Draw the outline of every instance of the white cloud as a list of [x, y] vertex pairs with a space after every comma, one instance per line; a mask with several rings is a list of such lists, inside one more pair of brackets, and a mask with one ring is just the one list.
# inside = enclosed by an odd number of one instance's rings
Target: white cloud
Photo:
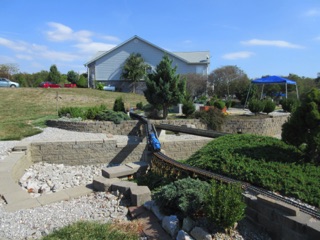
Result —
[[311, 9], [305, 12], [304, 15], [308, 17], [320, 16], [320, 9], [314, 8], [316, 9]]
[[74, 45], [77, 48], [82, 52], [84, 53], [88, 53], [90, 54], [95, 53], [99, 51], [107, 51], [111, 49], [117, 45], [113, 44], [109, 44], [97, 42], [93, 42], [89, 43], [81, 43]]
[[295, 44], [290, 43], [290, 42], [279, 40], [266, 40], [256, 39], [252, 39], [247, 41], [243, 41], [240, 43], [244, 45], [255, 46], [271, 46], [285, 48], [304, 48], [303, 46]]
[[121, 40], [117, 37], [113, 36], [101, 36], [102, 39], [109, 41], [115, 42], [119, 42]]
[[4, 38], [0, 38], [0, 45], [1, 45], [13, 50], [18, 53], [15, 57], [22, 59], [33, 59], [36, 57], [40, 57], [44, 59], [58, 60], [65, 61], [71, 61], [75, 60], [80, 57], [78, 55], [64, 52], [55, 51], [49, 50], [46, 46], [42, 45], [33, 44], [29, 44], [25, 42], [17, 41], [12, 41]]
[[15, 56], [19, 59], [26, 60], [33, 60], [33, 57], [29, 55], [19, 54], [18, 54]]
[[83, 43], [87, 42], [91, 42], [91, 38], [93, 35], [93, 33], [89, 31], [85, 30], [81, 30], [76, 32], [74, 31], [69, 27], [60, 23], [53, 22], [49, 22], [48, 24], [51, 28], [51, 30], [45, 32], [47, 37], [50, 41], [60, 42], [67, 41], [72, 41], [83, 42]]
[[15, 59], [10, 56], [8, 56], [0, 55], [0, 62], [5, 63], [14, 63], [15, 61]]
[[16, 41], [16, 42], [3, 38], [0, 37], [0, 45], [4, 46], [11, 49], [15, 51], [26, 51], [28, 50], [27, 43], [20, 41]]
[[240, 59], [248, 58], [254, 55], [256, 55], [252, 52], [245, 51], [241, 51], [239, 52], [229, 53], [222, 56], [225, 59], [231, 60]]

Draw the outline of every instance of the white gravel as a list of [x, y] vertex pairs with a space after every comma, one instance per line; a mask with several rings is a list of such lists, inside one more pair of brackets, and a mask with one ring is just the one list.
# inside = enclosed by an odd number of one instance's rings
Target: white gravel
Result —
[[[81, 220], [92, 220], [105, 222], [117, 219], [126, 219], [127, 212], [127, 208], [122, 205], [120, 199], [114, 195], [106, 193], [94, 193], [89, 195], [67, 201], [63, 201], [45, 206], [32, 209], [22, 210], [14, 212], [6, 212], [2, 206], [6, 203], [0, 199], [0, 240], [38, 239], [54, 230], [75, 222]], [[86, 175], [89, 170], [93, 174], [98, 174], [97, 169], [92, 165], [91, 169], [83, 168], [70, 168], [66, 166], [50, 166], [50, 164], [39, 164], [31, 166], [29, 170], [34, 174], [37, 184], [44, 183], [46, 178], [52, 178], [54, 171], [56, 176], [61, 174], [66, 176], [62, 180], [55, 179], [60, 188], [65, 188], [83, 184], [83, 182], [74, 183], [74, 179], [66, 181], [65, 178], [69, 179], [68, 172], [72, 175]], [[22, 141], [68, 140], [75, 140], [83, 138], [92, 139], [115, 139], [120, 142], [131, 141], [127, 136], [106, 136], [106, 134], [99, 134], [78, 132], [74, 132], [49, 127], [44, 129], [42, 133], [31, 137], [26, 138]], [[270, 239], [265, 233], [261, 233], [252, 227], [248, 222], [244, 221], [240, 226], [240, 233], [237, 230], [232, 237], [222, 234], [217, 234], [215, 239], [254, 239], [261, 240]], [[0, 163], [9, 154], [11, 150], [19, 141], [0, 141]], [[191, 139], [190, 135], [180, 135], [182, 136], [167, 135], [166, 140], [184, 139], [187, 140]], [[90, 177], [88, 181], [92, 181]]]

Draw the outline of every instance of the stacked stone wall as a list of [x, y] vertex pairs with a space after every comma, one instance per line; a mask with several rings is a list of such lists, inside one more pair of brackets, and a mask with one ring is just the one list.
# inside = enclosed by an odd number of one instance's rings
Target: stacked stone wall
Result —
[[[57, 120], [48, 120], [46, 126], [59, 128], [68, 130], [73, 131], [85, 132], [98, 133], [103, 133], [117, 135], [133, 135], [138, 136], [144, 134], [143, 125], [136, 120], [123, 121], [119, 124], [115, 124], [110, 121], [93, 121], [73, 122]], [[202, 123], [199, 119], [180, 119], [178, 120], [152, 120], [151, 122], [154, 124], [170, 124], [179, 126], [186, 125], [192, 125], [200, 129], [206, 129], [206, 125]]]
[[307, 240], [320, 239], [320, 221], [311, 217], [311, 216], [299, 211], [299, 209], [295, 207], [269, 198], [261, 195], [254, 197], [249, 195], [245, 195], [245, 200], [247, 205], [246, 212], [246, 218], [250, 220], [257, 227], [267, 231], [271, 238], [277, 240], [287, 239], [294, 240]]
[[[145, 142], [128, 144], [126, 143], [117, 143], [116, 140], [96, 140], [94, 141], [77, 141], [55, 142], [35, 142], [31, 143], [29, 149], [30, 149], [29, 154], [33, 162], [45, 162], [55, 164], [78, 165], [87, 165], [103, 163], [109, 164], [120, 164], [139, 161], [150, 161], [152, 154], [148, 150]], [[186, 159], [210, 141], [211, 140], [194, 140], [184, 141], [166, 142], [162, 143], [162, 149], [171, 157], [175, 159]]]
[[282, 125], [286, 122], [289, 116], [290, 115], [283, 115], [281, 116], [273, 116], [268, 118], [258, 119], [247, 117], [247, 119], [235, 118], [227, 118], [226, 122], [222, 125], [222, 127], [221, 132], [232, 133], [237, 133], [238, 129], [242, 129], [242, 133], [247, 133], [266, 136], [274, 136], [278, 134], [281, 134], [282, 129]]

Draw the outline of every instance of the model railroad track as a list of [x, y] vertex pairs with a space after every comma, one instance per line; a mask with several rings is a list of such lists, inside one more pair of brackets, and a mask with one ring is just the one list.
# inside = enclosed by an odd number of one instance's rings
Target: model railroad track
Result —
[[210, 130], [206, 130], [200, 129], [192, 128], [185, 126], [176, 126], [168, 124], [154, 124], [155, 128], [158, 129], [168, 130], [174, 132], [178, 132], [195, 135], [206, 137], [214, 138], [218, 137], [223, 136], [230, 133], [224, 133]]
[[305, 213], [315, 218], [320, 220], [320, 214], [319, 209], [313, 209], [306, 206], [293, 201], [287, 198], [264, 189], [256, 187], [248, 183], [234, 179], [202, 169], [181, 163], [167, 156], [160, 152], [161, 146], [156, 134], [154, 138], [150, 138], [151, 134], [155, 133], [155, 128], [169, 130], [175, 132], [180, 132], [197, 135], [209, 137], [219, 137], [224, 135], [227, 133], [221, 133], [212, 131], [196, 129], [189, 128], [176, 126], [165, 124], [155, 125], [157, 126], [152, 125], [148, 119], [144, 117], [134, 113], [130, 113], [131, 117], [135, 118], [142, 122], [142, 123], [146, 125], [146, 136], [148, 136], [148, 145], [150, 145], [150, 149], [154, 149], [152, 164], [156, 166], [162, 167], [163, 163], [167, 169], [178, 169], [179, 171], [187, 173], [190, 176], [208, 180], [213, 179], [223, 182], [228, 183], [236, 183], [240, 185], [243, 190], [251, 193], [256, 195], [260, 194], [262, 195], [298, 208], [300, 211]]
[[244, 191], [247, 191], [256, 195], [260, 194], [268, 197], [275, 200], [283, 202], [292, 206], [297, 207], [300, 211], [310, 215], [311, 216], [320, 220], [320, 214], [319, 210], [310, 208], [295, 202], [284, 197], [263, 189], [254, 186], [248, 183], [240, 181], [218, 174], [205, 170], [178, 162], [178, 161], [174, 160], [160, 152], [155, 152], [153, 155], [152, 164], [161, 164], [161, 162], [165, 163], [167, 166], [171, 166], [172, 169], [178, 169], [183, 172], [187, 172], [191, 176], [196, 177], [204, 179], [213, 179], [227, 183], [235, 183], [239, 184]]

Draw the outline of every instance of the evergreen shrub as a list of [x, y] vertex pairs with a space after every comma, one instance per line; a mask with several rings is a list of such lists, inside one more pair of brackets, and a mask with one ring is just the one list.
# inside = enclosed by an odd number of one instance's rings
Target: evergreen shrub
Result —
[[210, 188], [210, 184], [206, 182], [188, 177], [188, 178], [181, 179], [162, 187], [153, 193], [153, 197], [160, 209], [164, 214], [176, 214], [177, 216], [182, 218], [187, 216], [191, 217], [203, 211], [205, 207], [206, 196]]
[[58, 110], [58, 116], [61, 117], [77, 118], [86, 119], [86, 110], [84, 108], [78, 107], [63, 107]]
[[118, 112], [125, 112], [125, 108], [124, 103], [122, 97], [118, 97], [118, 99], [117, 97], [114, 103], [113, 110], [113, 111]]
[[249, 110], [256, 115], [257, 114], [263, 111], [264, 107], [264, 102], [260, 100], [256, 99], [252, 99], [249, 101], [248, 108]]
[[225, 229], [229, 229], [233, 227], [235, 223], [239, 221], [244, 218], [245, 214], [245, 208], [246, 206], [243, 200], [241, 187], [237, 184], [228, 184], [217, 182], [213, 180], [211, 184], [211, 187], [207, 195], [206, 204], [206, 212], [210, 220], [216, 225]]
[[278, 139], [272, 137], [260, 136], [248, 134], [231, 134], [217, 138], [198, 151], [185, 161], [187, 164], [221, 174], [262, 187], [266, 189], [280, 193], [290, 197], [295, 197], [305, 202], [320, 207], [320, 167], [315, 164], [304, 163], [304, 154], [296, 147], [288, 144]]
[[276, 106], [276, 105], [271, 99], [267, 99], [265, 100], [264, 101], [264, 107], [263, 112], [268, 114], [274, 111]]
[[283, 110], [286, 112], [290, 112], [290, 113], [294, 111], [299, 105], [299, 101], [295, 99], [291, 98], [287, 98], [289, 99], [282, 99], [280, 102], [281, 105]]
[[105, 110], [101, 112], [100, 112], [96, 115], [95, 119], [101, 121], [112, 121], [116, 124], [118, 124], [122, 122], [124, 120], [130, 120], [130, 118], [126, 113], [122, 112], [117, 112], [110, 110]]
[[206, 124], [207, 124], [208, 127], [213, 130], [220, 130], [223, 123], [224, 123], [225, 119], [225, 115], [218, 109], [210, 109], [207, 111], [198, 111], [194, 113], [195, 118], [199, 119]]

